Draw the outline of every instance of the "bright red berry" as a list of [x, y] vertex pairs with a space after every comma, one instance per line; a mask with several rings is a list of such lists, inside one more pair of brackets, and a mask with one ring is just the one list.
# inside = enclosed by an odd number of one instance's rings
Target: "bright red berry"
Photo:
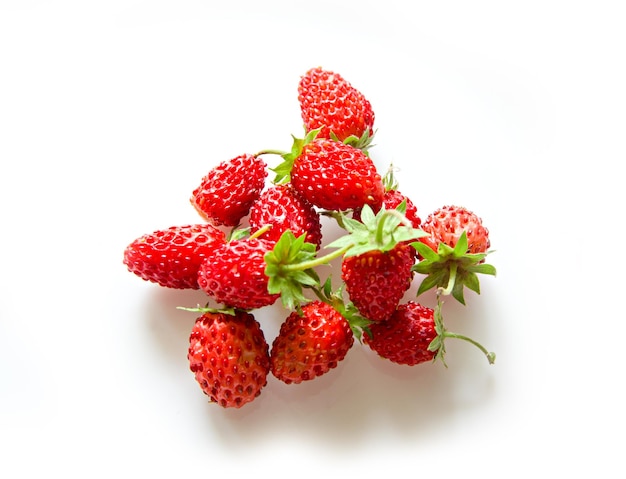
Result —
[[288, 384], [311, 380], [328, 372], [337, 366], [339, 362], [343, 360], [354, 343], [354, 335], [347, 320], [333, 307], [323, 301], [314, 301], [303, 305], [301, 313], [295, 311], [289, 315], [281, 326], [279, 333], [273, 342], [270, 354], [271, 373], [280, 380]]
[[209, 171], [200, 184], [193, 192], [190, 201], [203, 218], [217, 226], [236, 226], [248, 213], [251, 206], [258, 198], [264, 186], [267, 175], [266, 164], [260, 157], [248, 154], [243, 154], [232, 159], [221, 163]]
[[371, 336], [367, 333], [363, 335], [364, 341], [368, 346], [380, 356], [395, 363], [406, 365], [414, 365], [435, 359], [436, 351], [429, 351], [428, 347], [438, 335], [435, 328], [434, 310], [415, 302], [412, 301], [399, 305], [389, 319], [371, 324], [370, 329]]
[[339, 211], [360, 208], [367, 204], [375, 208], [382, 204], [384, 193], [384, 188], [381, 177], [371, 159], [359, 149], [352, 146], [323, 138], [318, 138], [304, 145], [301, 154], [294, 160], [291, 172], [291, 181], [295, 189], [313, 205], [324, 209]]
[[264, 272], [266, 264], [263, 256], [274, 247], [274, 243], [269, 241], [256, 238], [243, 238], [224, 243], [219, 245], [208, 253], [198, 272], [198, 284], [207, 294], [218, 302], [230, 307], [248, 310], [263, 307], [272, 304], [279, 298], [281, 294], [269, 294], [268, 289], [268, 283], [269, 279]]
[[320, 137], [331, 138], [331, 132], [342, 142], [352, 135], [360, 139], [365, 135], [369, 137], [373, 136], [373, 127], [375, 116], [370, 103], [361, 92], [355, 88], [339, 74], [318, 67], [310, 69], [306, 74], [302, 76], [298, 86], [298, 97], [306, 132], [321, 128]]
[[198, 224], [196, 225], [173, 226], [164, 230], [160, 230], [141, 236], [128, 245], [124, 252], [123, 262], [131, 272], [143, 279], [166, 287], [178, 289], [199, 289], [198, 280], [198, 271], [206, 256], [215, 248], [225, 243], [225, 236], [223, 232], [209, 224]]
[[276, 242], [285, 231], [290, 230], [296, 237], [306, 234], [306, 241], [320, 247], [322, 239], [322, 230], [319, 214], [311, 204], [298, 193], [294, 189], [290, 183], [274, 185], [264, 191], [258, 201], [253, 204], [250, 210], [249, 222], [252, 234], [267, 225], [271, 225], [270, 229], [261, 236], [265, 240]]
[[197, 319], [190, 334], [188, 356], [190, 368], [204, 393], [214, 402], [225, 408], [239, 408], [252, 401], [260, 395], [262, 388], [266, 385], [269, 372], [269, 348], [260, 325], [251, 313], [236, 311], [234, 316], [223, 313], [206, 313]]
[[421, 228], [430, 235], [419, 239], [424, 243], [431, 247], [434, 251], [437, 251], [439, 243], [443, 243], [452, 248], [455, 247], [462, 233], [465, 231], [467, 236], [468, 248], [467, 252], [474, 254], [487, 252], [490, 246], [489, 233], [487, 229], [483, 226], [482, 221], [476, 214], [464, 207], [458, 206], [444, 206], [427, 216]]
[[372, 321], [383, 321], [392, 315], [405, 293], [410, 287], [413, 276], [412, 267], [416, 259], [415, 249], [406, 242], [398, 244], [389, 251], [374, 250], [355, 256], [346, 256], [342, 263], [342, 276], [350, 299], [361, 315]]

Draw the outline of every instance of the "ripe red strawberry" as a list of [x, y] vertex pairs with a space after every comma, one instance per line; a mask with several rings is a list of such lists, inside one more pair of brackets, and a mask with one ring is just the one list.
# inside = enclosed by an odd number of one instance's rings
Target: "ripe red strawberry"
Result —
[[199, 289], [198, 280], [198, 271], [206, 256], [215, 248], [225, 243], [225, 236], [223, 232], [209, 224], [199, 224], [197, 225], [174, 226], [141, 236], [128, 245], [124, 252], [123, 262], [131, 272], [143, 279], [166, 287], [178, 289]]
[[354, 343], [354, 335], [348, 322], [337, 309], [322, 301], [317, 300], [306, 304], [302, 308], [301, 314], [295, 311], [288, 316], [281, 326], [279, 333], [273, 342], [270, 354], [270, 365], [272, 374], [280, 380], [288, 384], [297, 384], [321, 376], [337, 366], [339, 362], [343, 360]]
[[392, 315], [404, 294], [409, 289], [413, 276], [412, 267], [415, 261], [415, 249], [409, 244], [405, 242], [398, 244], [388, 251], [373, 250], [356, 256], [346, 256], [342, 263], [342, 276], [350, 299], [361, 315], [372, 321], [382, 321]]
[[335, 137], [342, 142], [350, 137], [362, 138], [367, 139], [373, 136], [373, 127], [375, 116], [370, 103], [361, 92], [355, 88], [339, 74], [317, 67], [309, 70], [302, 76], [298, 86], [298, 99], [300, 104], [302, 117], [306, 132], [321, 128], [320, 137], [327, 138]]
[[460, 206], [444, 206], [431, 213], [425, 220], [421, 228], [430, 235], [419, 239], [429, 246], [435, 251], [437, 251], [439, 243], [444, 243], [453, 249], [455, 246], [464, 230], [467, 236], [468, 246], [467, 252], [475, 254], [487, 252], [490, 246], [489, 233], [487, 229], [483, 226], [482, 221], [476, 214], [464, 207]]
[[495, 275], [496, 271], [494, 266], [484, 263], [490, 246], [488, 230], [483, 226], [480, 218], [474, 213], [463, 207], [457, 206], [444, 206], [428, 216], [422, 225], [422, 230], [428, 234], [413, 244], [422, 259], [413, 267], [414, 271], [426, 275], [418, 289], [418, 295], [432, 288], [437, 288], [439, 293], [446, 295], [450, 294], [461, 303], [465, 304], [463, 291], [465, 286], [477, 293], [481, 293], [477, 273]]
[[382, 204], [384, 193], [384, 188], [381, 177], [372, 160], [359, 149], [349, 145], [326, 139], [321, 138], [313, 140], [302, 147], [301, 153], [293, 162], [293, 166], [291, 170], [291, 181], [295, 190], [315, 206], [325, 209], [337, 211], [360, 208], [367, 204], [373, 207], [378, 207]]
[[248, 154], [243, 154], [232, 159], [221, 163], [209, 171], [200, 184], [193, 192], [190, 201], [203, 218], [217, 226], [237, 226], [243, 217], [247, 215], [251, 206], [258, 198], [264, 186], [267, 175], [266, 164], [260, 157]]
[[291, 183], [279, 185], [273, 185], [263, 192], [260, 198], [251, 206], [249, 220], [252, 234], [267, 225], [272, 225], [261, 237], [275, 243], [286, 230], [290, 230], [296, 237], [306, 233], [305, 240], [319, 248], [322, 240], [322, 229], [319, 214], [310, 203], [294, 190]]
[[436, 351], [429, 350], [430, 343], [438, 336], [435, 326], [434, 310], [415, 302], [411, 301], [404, 304], [400, 304], [390, 318], [385, 321], [374, 323], [369, 328], [370, 334], [364, 334], [363, 341], [380, 356], [398, 364], [409, 365], [414, 365], [435, 359]]
[[269, 348], [260, 325], [252, 314], [238, 310], [234, 315], [214, 312], [207, 312], [197, 319], [190, 334], [188, 356], [190, 368], [204, 393], [214, 402], [225, 408], [239, 408], [252, 401], [260, 395], [262, 388], [266, 385], [269, 372]]
[[250, 237], [251, 238], [236, 239], [219, 245], [210, 251], [200, 266], [198, 276], [198, 284], [207, 294], [218, 302], [230, 307], [248, 310], [263, 307], [272, 304], [279, 298], [281, 294], [269, 294], [268, 289], [268, 283], [269, 279], [264, 272], [266, 264], [264, 258], [265, 253], [271, 250], [275, 243], [266, 240]]

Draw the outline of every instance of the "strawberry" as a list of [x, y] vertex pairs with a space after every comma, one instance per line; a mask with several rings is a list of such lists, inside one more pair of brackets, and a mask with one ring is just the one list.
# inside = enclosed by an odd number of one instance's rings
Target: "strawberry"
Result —
[[336, 247], [349, 247], [344, 256], [342, 263], [342, 278], [345, 283], [346, 291], [354, 305], [363, 316], [372, 321], [378, 321], [386, 319], [391, 315], [409, 287], [413, 277], [412, 267], [416, 257], [415, 251], [409, 242], [420, 237], [425, 233], [413, 227], [404, 214], [407, 203], [403, 202], [395, 209], [382, 209], [375, 215], [370, 207], [365, 205], [360, 214], [360, 221], [346, 217], [340, 218], [340, 222], [349, 234], [334, 241], [329, 245]]
[[306, 235], [306, 241], [315, 244], [319, 249], [322, 239], [322, 232], [319, 214], [310, 203], [294, 190], [291, 184], [273, 185], [263, 192], [260, 198], [251, 206], [249, 220], [252, 234], [267, 225], [271, 225], [270, 229], [260, 237], [275, 243], [286, 230], [291, 230], [295, 236]]
[[421, 228], [428, 234], [413, 244], [422, 259], [413, 267], [413, 271], [426, 275], [418, 289], [418, 295], [432, 288], [437, 288], [438, 294], [451, 295], [461, 303], [465, 305], [464, 294], [465, 286], [479, 294], [480, 288], [477, 273], [495, 275], [497, 270], [491, 265], [484, 263], [490, 244], [488, 232], [477, 215], [464, 207], [456, 206], [445, 206], [428, 215]]
[[464, 207], [460, 206], [443, 206], [427, 216], [421, 228], [430, 235], [419, 240], [430, 246], [433, 251], [437, 251], [439, 243], [443, 243], [452, 248], [454, 248], [463, 232], [466, 232], [468, 244], [467, 252], [472, 253], [486, 253], [490, 246], [489, 234], [488, 229], [483, 226], [482, 221], [476, 214]]
[[447, 331], [444, 326], [441, 311], [442, 304], [439, 297], [436, 309], [426, 307], [414, 301], [410, 301], [399, 305], [389, 319], [371, 324], [367, 332], [363, 337], [363, 342], [380, 356], [398, 364], [413, 366], [431, 360], [441, 360], [446, 365], [444, 358], [445, 352], [445, 346], [444, 341], [448, 338], [462, 339], [472, 344], [481, 350], [491, 365], [495, 362], [495, 353], [490, 352], [477, 342], [463, 335]]
[[388, 251], [374, 250], [355, 256], [347, 256], [342, 263], [342, 278], [345, 282], [346, 290], [352, 302], [363, 316], [373, 321], [385, 320], [395, 311], [396, 307], [411, 284], [413, 276], [412, 267], [415, 260], [415, 249], [407, 243], [400, 243]]
[[411, 300], [407, 303], [400, 304], [390, 317], [385, 321], [374, 323], [369, 327], [369, 334], [364, 334], [363, 341], [380, 356], [397, 364], [414, 365], [435, 359], [436, 351], [429, 350], [429, 346], [437, 336], [434, 317], [434, 310]]
[[268, 284], [269, 278], [264, 273], [265, 265], [264, 255], [273, 248], [274, 244], [268, 240], [252, 237], [248, 237], [229, 241], [219, 245], [210, 251], [201, 265], [198, 274], [198, 283], [201, 289], [218, 302], [230, 307], [248, 310], [271, 305], [280, 297], [279, 293], [272, 294], [268, 292]]
[[329, 304], [320, 300], [316, 300], [303, 305], [300, 312], [296, 311], [292, 312], [281, 325], [279, 333], [274, 340], [270, 353], [270, 368], [273, 375], [280, 380], [288, 384], [311, 380], [324, 374], [337, 367], [338, 363], [344, 359], [354, 342], [354, 336], [349, 323], [339, 311]]
[[298, 85], [298, 98], [301, 109], [301, 114], [306, 132], [321, 128], [320, 137], [337, 139], [342, 142], [349, 139], [356, 141], [361, 140], [361, 148], [371, 141], [375, 116], [370, 103], [361, 92], [355, 88], [339, 74], [317, 67], [309, 70], [302, 76]]
[[156, 283], [164, 287], [179, 289], [199, 289], [198, 280], [198, 273], [200, 266], [204, 259], [214, 248], [225, 243], [225, 236], [223, 232], [209, 224], [196, 224], [194, 225], [176, 226], [146, 234], [136, 239], [125, 248], [123, 259], [123, 263], [127, 266], [128, 270], [145, 280]]
[[266, 385], [269, 372], [269, 347], [259, 323], [252, 314], [238, 310], [233, 315], [217, 312], [206, 312], [196, 320], [190, 335], [188, 353], [190, 369], [193, 373], [203, 392], [214, 402], [225, 408], [239, 408], [252, 401], [260, 395], [262, 388]]
[[241, 219], [247, 215], [251, 206], [258, 198], [264, 186], [267, 175], [266, 164], [260, 157], [248, 154], [243, 154], [221, 163], [209, 171], [202, 179], [200, 185], [193, 191], [190, 201], [202, 217], [216, 226], [237, 226]]
[[367, 204], [373, 207], [378, 207], [382, 204], [384, 193], [384, 188], [381, 177], [377, 171], [373, 161], [358, 148], [331, 140], [322, 138], [316, 138], [303, 145], [300, 153], [294, 159], [289, 172], [291, 181], [295, 190], [312, 204], [320, 208], [336, 211], [359, 208]]

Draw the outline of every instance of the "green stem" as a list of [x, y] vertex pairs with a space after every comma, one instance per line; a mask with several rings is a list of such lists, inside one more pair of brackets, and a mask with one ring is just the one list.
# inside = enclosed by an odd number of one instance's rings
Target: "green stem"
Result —
[[438, 295], [450, 295], [454, 287], [456, 279], [458, 268], [456, 261], [451, 261], [449, 264], [449, 278], [448, 283], [445, 289], [443, 288], [439, 288]]
[[443, 335], [446, 338], [452, 338], [461, 339], [466, 341], [472, 344], [478, 348], [484, 353], [488, 360], [490, 364], [494, 364], [496, 356], [494, 352], [489, 352], [486, 348], [476, 341], [466, 336], [459, 334], [446, 331]]
[[255, 157], [267, 154], [271, 154], [276, 155], [283, 157], [285, 155], [289, 153], [284, 151], [271, 149], [265, 149], [267, 150], [262, 150], [254, 155]]
[[259, 237], [270, 229], [271, 229], [272, 225], [270, 224], [266, 224], [261, 228], [250, 235], [249, 239], [254, 239]]
[[295, 271], [311, 269], [328, 263], [334, 259], [341, 256], [350, 249], [354, 245], [350, 244], [324, 256], [307, 261], [295, 264], [290, 264], [284, 265], [280, 268], [284, 271]]

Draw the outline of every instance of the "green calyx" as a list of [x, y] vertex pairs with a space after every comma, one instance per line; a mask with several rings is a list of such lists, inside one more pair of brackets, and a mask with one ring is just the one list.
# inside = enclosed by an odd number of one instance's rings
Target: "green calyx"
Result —
[[282, 158], [282, 162], [275, 167], [270, 169], [276, 174], [273, 181], [274, 184], [281, 184], [288, 183], [291, 178], [291, 172], [294, 162], [302, 153], [303, 147], [313, 141], [317, 136], [321, 130], [321, 128], [307, 132], [304, 138], [298, 138], [292, 135], [293, 143], [290, 151], [270, 150], [263, 150], [258, 152], [256, 156], [267, 154], [272, 154], [280, 156]]
[[205, 313], [224, 314], [234, 316], [236, 315], [236, 310], [233, 308], [214, 308], [207, 306], [201, 306], [199, 305], [193, 308], [189, 307], [184, 307], [180, 306], [175, 309], [177, 309], [192, 312], [200, 313], [204, 314]]
[[328, 247], [336, 247], [341, 248], [351, 245], [350, 249], [346, 252], [346, 256], [355, 256], [376, 250], [384, 252], [389, 251], [400, 243], [410, 241], [428, 235], [424, 231], [414, 228], [405, 216], [406, 208], [406, 200], [395, 209], [388, 209], [382, 208], [376, 215], [368, 204], [364, 205], [361, 211], [361, 221], [355, 220], [339, 213], [338, 223], [349, 233], [330, 243]]
[[447, 331], [444, 325], [442, 311], [442, 304], [441, 295], [437, 294], [437, 305], [434, 312], [435, 330], [437, 335], [431, 342], [428, 347], [429, 351], [436, 352], [433, 361], [441, 360], [445, 367], [447, 367], [444, 357], [445, 355], [445, 340], [448, 338], [454, 338], [463, 340], [477, 347], [486, 357], [489, 363], [494, 365], [496, 356], [494, 352], [490, 352], [486, 348], [476, 341], [466, 336], [459, 334]]
[[[372, 143], [375, 133], [374, 131], [371, 135], [369, 129], [366, 129], [360, 137], [355, 135], [351, 135], [343, 140], [342, 142], [355, 148], [362, 150], [365, 155], [369, 156], [369, 152], [368, 150], [374, 146]], [[329, 137], [335, 141], [341, 141], [332, 130]]]
[[443, 295], [451, 295], [462, 304], [465, 304], [464, 291], [465, 286], [480, 295], [480, 287], [478, 274], [496, 275], [496, 268], [492, 265], [483, 262], [488, 253], [471, 254], [467, 252], [468, 244], [466, 232], [463, 232], [454, 248], [443, 243], [439, 244], [437, 252], [433, 251], [429, 246], [421, 242], [415, 242], [411, 243], [423, 259], [414, 265], [411, 269], [415, 272], [426, 275], [418, 288], [417, 296], [433, 288], [438, 288]]

